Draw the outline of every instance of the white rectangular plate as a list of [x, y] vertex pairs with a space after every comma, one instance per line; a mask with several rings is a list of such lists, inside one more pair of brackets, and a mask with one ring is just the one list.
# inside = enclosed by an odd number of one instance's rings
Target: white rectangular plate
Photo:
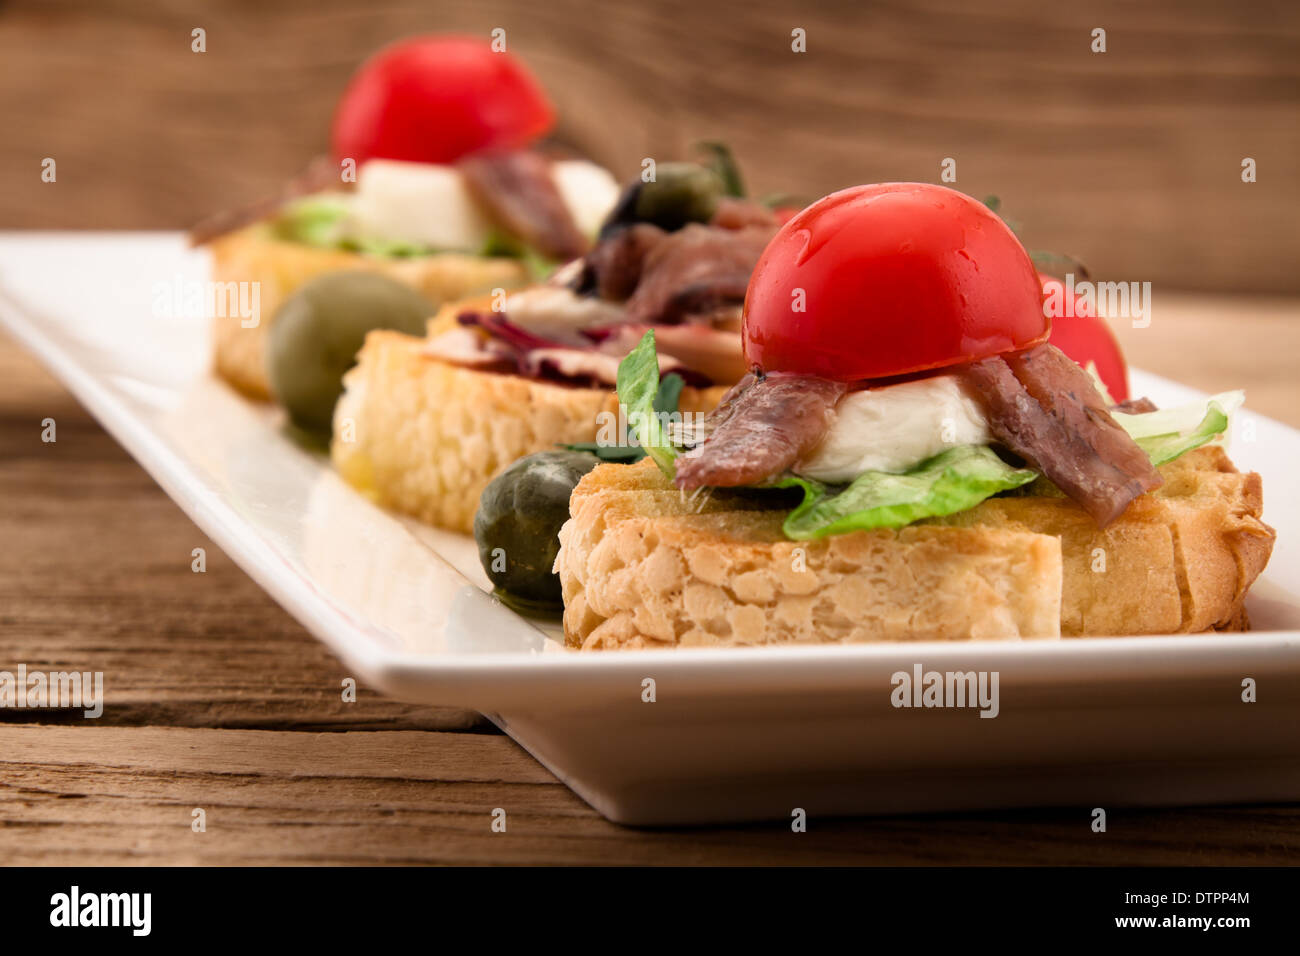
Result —
[[[992, 643], [943, 643], [575, 654], [491, 598], [470, 539], [429, 529], [380, 510], [342, 484], [326, 462], [285, 438], [279, 412], [244, 400], [211, 376], [206, 319], [186, 312], [185, 294], [207, 278], [207, 259], [173, 234], [8, 234], [0, 234], [0, 322], [49, 367], [200, 527], [278, 601], [373, 686], [406, 699], [478, 709], [492, 718], [598, 810], [618, 822], [654, 824], [789, 817], [795, 807], [816, 815], [1043, 805], [1177, 804], [1300, 799], [1300, 508], [1291, 495], [1300, 458], [1300, 433], [1247, 411], [1236, 422], [1235, 461], [1264, 475], [1268, 520], [1279, 531], [1276, 551], [1248, 606], [1256, 631], [1243, 634]], [[927, 670], [998, 671], [1001, 714], [984, 720], [973, 710], [893, 708], [891, 674], [919, 663]], [[1155, 376], [1134, 373], [1135, 390], [1165, 405], [1191, 400], [1199, 393]], [[1242, 703], [1242, 681], [1257, 683], [1258, 702]], [[645, 679], [655, 680], [655, 702], [642, 700]]]

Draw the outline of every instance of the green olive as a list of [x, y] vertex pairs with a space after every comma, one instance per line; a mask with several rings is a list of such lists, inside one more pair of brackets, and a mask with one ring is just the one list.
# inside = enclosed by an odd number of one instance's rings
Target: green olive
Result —
[[555, 606], [562, 600], [559, 578], [552, 570], [559, 547], [558, 533], [569, 516], [569, 502], [572, 491], [582, 477], [600, 462], [596, 456], [585, 452], [547, 451], [524, 456], [494, 478], [483, 491], [474, 522], [474, 533], [482, 565], [501, 595], [522, 605]]
[[676, 230], [691, 222], [707, 223], [711, 220], [724, 193], [724, 184], [717, 174], [704, 166], [687, 162], [672, 162], [657, 165], [655, 180], [641, 185], [635, 204], [634, 213], [636, 220], [655, 224], [668, 231]]
[[271, 390], [296, 425], [310, 432], [329, 434], [335, 404], [342, 391], [342, 376], [354, 363], [367, 333], [374, 329], [391, 329], [422, 336], [426, 320], [435, 310], [434, 304], [410, 287], [383, 276], [361, 272], [340, 271], [313, 278], [285, 300], [275, 314], [268, 336], [266, 361]]

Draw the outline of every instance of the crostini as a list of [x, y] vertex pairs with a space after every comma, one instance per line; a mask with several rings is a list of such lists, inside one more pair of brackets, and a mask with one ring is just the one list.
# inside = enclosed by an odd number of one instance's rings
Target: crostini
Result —
[[334, 121], [332, 158], [320, 160], [276, 198], [214, 217], [192, 230], [192, 242], [210, 245], [215, 283], [259, 283], [259, 316], [214, 315], [215, 371], [243, 393], [258, 399], [274, 397], [266, 360], [269, 331], [284, 300], [310, 280], [340, 270], [370, 272], [407, 285], [428, 299], [429, 310], [479, 291], [522, 286], [539, 273], [583, 254], [619, 195], [618, 184], [606, 170], [586, 160], [547, 156], [532, 145], [553, 124], [553, 109], [531, 74], [512, 54], [491, 51], [488, 41], [452, 35], [409, 39], [382, 50], [358, 70], [338, 105]]
[[749, 373], [696, 428], [667, 428], [649, 401], [659, 387], [654, 335], [649, 332], [619, 367], [619, 396], [649, 459], [633, 466], [599, 465], [576, 484], [554, 567], [560, 579], [567, 642], [588, 649], [863, 641], [1013, 639], [1245, 630], [1244, 596], [1269, 559], [1275, 532], [1263, 522], [1261, 478], [1238, 472], [1220, 446], [1243, 394], [1230, 392], [1187, 407], [1158, 410], [1145, 399], [1115, 404], [1088, 371], [1049, 342], [1052, 310], [1031, 260], [1012, 232], [986, 207], [950, 188], [897, 182], [844, 190], [814, 204], [784, 225], [756, 265], [745, 302], [742, 337]]
[[334, 416], [332, 456], [343, 477], [381, 503], [443, 527], [469, 533], [480, 496], [491, 477], [520, 457], [569, 444], [611, 449], [626, 445], [614, 388], [620, 358], [647, 329], [657, 329], [661, 346], [658, 369], [681, 384], [677, 400], [683, 412], [706, 413], [745, 372], [738, 331], [740, 307], [753, 265], [778, 226], [771, 211], [725, 193], [721, 179], [695, 163], [661, 164], [654, 181], [630, 183], [590, 252], [561, 270], [548, 283], [509, 294], [446, 306], [431, 323], [426, 338], [381, 331], [371, 332], [347, 376]]

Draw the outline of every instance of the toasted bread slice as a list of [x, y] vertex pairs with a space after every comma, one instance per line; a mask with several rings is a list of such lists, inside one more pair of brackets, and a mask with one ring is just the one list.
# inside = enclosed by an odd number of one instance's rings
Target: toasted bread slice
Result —
[[491, 288], [511, 288], [526, 282], [526, 269], [518, 260], [457, 253], [443, 253], [406, 259], [386, 259], [337, 250], [322, 249], [277, 238], [260, 223], [217, 238], [211, 244], [213, 282], [259, 282], [259, 314], [257, 324], [246, 328], [238, 315], [213, 317], [216, 372], [247, 396], [259, 399], [271, 398], [264, 357], [267, 332], [282, 301], [309, 279], [330, 272], [353, 269], [378, 273], [411, 286], [431, 300], [430, 314], [443, 302]]
[[1271, 554], [1274, 532], [1260, 520], [1262, 500], [1259, 475], [1237, 473], [1220, 448], [1204, 448], [1164, 467], [1165, 487], [1141, 498], [1118, 521], [1101, 531], [1077, 505], [1058, 495], [1004, 496], [988, 500], [970, 511], [893, 530], [862, 531], [805, 542], [787, 540], [780, 530], [785, 511], [773, 510], [753, 493], [723, 492], [689, 495], [676, 491], [650, 461], [631, 466], [602, 465], [585, 477], [575, 490], [556, 565], [563, 586], [565, 635], [570, 646], [590, 649], [832, 642], [1046, 638], [1089, 635], [1154, 634], [1246, 627], [1242, 599]]
[[[604, 413], [617, 415], [618, 402], [613, 388], [573, 387], [460, 367], [429, 357], [424, 351], [425, 340], [387, 330], [369, 334], [355, 366], [344, 378], [345, 391], [335, 410], [332, 457], [343, 478], [379, 503], [445, 528], [469, 534], [482, 490], [496, 473], [526, 454], [555, 449], [558, 444], [597, 441]], [[715, 407], [726, 388], [684, 389], [680, 400], [682, 411], [703, 412]]]

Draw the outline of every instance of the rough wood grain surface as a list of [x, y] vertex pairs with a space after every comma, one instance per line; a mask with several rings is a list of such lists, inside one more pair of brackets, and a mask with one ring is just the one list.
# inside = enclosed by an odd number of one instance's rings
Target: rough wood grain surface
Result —
[[[99, 724], [301, 729], [486, 729], [490, 724], [467, 711], [419, 707], [387, 700], [362, 687], [353, 705], [342, 701], [343, 666], [285, 613], [174, 507], [149, 477], [46, 372], [7, 339], [0, 336], [0, 662], [24, 662], [34, 669], [103, 670], [110, 702]], [[41, 421], [48, 416], [57, 422], [58, 442], [40, 441]], [[33, 719], [30, 711], [0, 709], [0, 723]], [[206, 573], [191, 570], [193, 548], [206, 549]], [[81, 722], [80, 712], [45, 714], [42, 720]]]
[[[811, 822], [808, 833], [793, 835], [785, 824], [658, 831], [627, 830], [604, 821], [514, 744], [474, 714], [387, 701], [362, 686], [355, 705], [341, 702], [342, 666], [211, 544], [53, 379], [12, 342], [0, 334], [0, 665], [105, 670], [110, 705], [98, 722], [57, 711], [0, 710], [0, 859], [9, 864], [745, 863], [942, 864], [1279, 864], [1300, 860], [1300, 806], [1113, 811], [1106, 835], [1092, 834], [1086, 809]], [[1248, 385], [1253, 408], [1300, 426], [1291, 357], [1297, 354], [1300, 302], [1175, 298], [1158, 306], [1150, 328], [1120, 330], [1132, 355], [1166, 375], [1206, 389]], [[40, 420], [58, 420], [59, 442], [40, 443]], [[189, 569], [193, 547], [207, 548], [207, 573]], [[506, 833], [491, 832], [493, 809], [506, 810]], [[195, 807], [206, 811], [206, 833], [190, 830]]]
[[[1300, 853], [1299, 810], [1283, 807], [1111, 812], [1106, 835], [1092, 834], [1087, 810], [862, 820], [812, 820], [806, 833], [794, 834], [785, 823], [708, 829], [632, 830], [608, 824], [504, 737], [416, 731], [332, 734], [164, 728], [2, 727], [0, 731], [0, 850], [6, 863], [429, 864], [759, 864], [1203, 864], [1242, 865], [1295, 860]], [[505, 809], [506, 832], [491, 832], [492, 813]], [[194, 809], [204, 809], [206, 833], [191, 831]]]
[[[373, 0], [275, 4], [251, 0], [199, 5], [182, 0], [8, 0], [0, 5], [0, 183], [0, 228], [182, 228], [215, 211], [270, 194], [326, 147], [333, 105], [355, 66], [375, 48], [406, 34], [448, 29], [485, 37], [498, 26], [551, 92], [561, 119], [554, 136], [629, 176], [644, 157], [677, 157], [701, 137], [726, 140], [736, 149], [755, 193], [782, 192], [811, 198], [853, 183], [888, 180], [938, 181], [943, 158], [956, 160], [956, 187], [978, 197], [997, 193], [1032, 247], [1080, 255], [1101, 278], [1154, 282], [1158, 289], [1300, 292], [1300, 237], [1293, 220], [1300, 189], [1300, 8], [1293, 0], [1042, 3], [1037, 0], [862, 2], [855, 0], [661, 0], [649, 5], [581, 0]], [[1240, 165], [1247, 156], [1257, 161], [1257, 182], [1242, 183]], [[46, 156], [57, 160], [57, 183], [39, 179]], [[1107, 52], [1092, 53], [1092, 30], [1107, 30]], [[792, 30], [806, 30], [806, 53], [791, 52]], [[206, 53], [190, 51], [194, 28], [206, 30]]]

